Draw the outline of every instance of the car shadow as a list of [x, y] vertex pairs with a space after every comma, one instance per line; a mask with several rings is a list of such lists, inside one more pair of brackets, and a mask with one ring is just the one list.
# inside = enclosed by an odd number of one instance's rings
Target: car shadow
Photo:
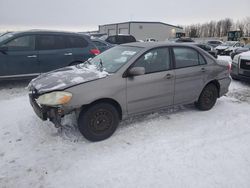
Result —
[[[142, 115], [138, 115], [127, 118], [121, 121], [119, 125], [117, 131], [122, 132], [125, 128], [125, 130], [131, 127], [136, 126], [139, 124], [148, 122], [150, 119], [150, 121], [155, 120], [159, 118], [171, 119], [171, 115], [179, 113], [184, 111], [188, 111], [197, 110], [194, 104], [190, 104], [188, 105], [171, 107], [151, 113], [146, 113]], [[89, 143], [90, 141], [87, 140], [82, 136], [77, 127], [76, 115], [73, 113], [68, 115], [63, 118], [62, 127], [59, 128], [56, 134], [52, 135], [61, 137], [65, 140], [76, 143], [79, 142]]]
[[26, 88], [31, 80], [32, 79], [26, 79], [24, 80], [6, 80], [0, 81], [0, 90], [5, 89], [17, 89]]

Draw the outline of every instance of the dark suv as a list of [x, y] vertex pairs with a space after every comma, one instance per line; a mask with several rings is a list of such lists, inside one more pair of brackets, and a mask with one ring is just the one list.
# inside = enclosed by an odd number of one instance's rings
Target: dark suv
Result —
[[112, 44], [122, 44], [127, 43], [136, 42], [136, 40], [134, 36], [130, 35], [112, 35], [114, 36], [110, 36], [105, 40], [108, 42]]
[[85, 61], [94, 56], [100, 53], [99, 51], [89, 38], [88, 36], [81, 34], [64, 32], [44, 31], [39, 31], [16, 32], [8, 33], [0, 37], [0, 80], [7, 79], [12, 79], [32, 77], [39, 75], [41, 73], [46, 72], [63, 67], [71, 65], [78, 64]]

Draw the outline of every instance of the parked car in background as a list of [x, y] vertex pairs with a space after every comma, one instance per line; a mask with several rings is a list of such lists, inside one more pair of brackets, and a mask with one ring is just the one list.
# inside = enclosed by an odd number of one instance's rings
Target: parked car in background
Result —
[[234, 58], [232, 64], [231, 77], [236, 80], [239, 80], [250, 81], [250, 51], [247, 51], [234, 56]]
[[88, 36], [81, 34], [64, 32], [44, 31], [32, 30], [34, 31], [18, 32], [12, 32], [4, 35], [0, 37], [0, 80], [7, 79], [12, 79], [33, 77], [38, 75], [41, 73], [46, 72], [67, 66], [81, 63], [94, 56], [99, 54], [100, 52], [93, 43]]
[[156, 42], [156, 39], [152, 38], [148, 38], [144, 41], [147, 42]]
[[127, 35], [119, 34], [120, 35], [116, 35], [108, 36], [106, 40], [104, 40], [112, 44], [122, 44], [127, 43], [136, 42], [136, 41], [135, 37], [131, 35]]
[[95, 38], [93, 39], [91, 39], [91, 40], [100, 51], [101, 52], [102, 52], [113, 47], [114, 47], [114, 45], [102, 40]]
[[192, 39], [188, 37], [182, 37], [180, 38], [170, 38], [166, 40], [167, 42], [176, 43], [194, 43], [196, 42]]
[[198, 109], [203, 110], [210, 110], [215, 104], [217, 99], [227, 93], [231, 81], [230, 74], [230, 64], [225, 61], [219, 61], [214, 58], [203, 50], [195, 46], [182, 44], [161, 42], [161, 43], [138, 42], [128, 44], [118, 45], [102, 53], [86, 63], [61, 69], [43, 74], [33, 80], [29, 85], [30, 94], [29, 95], [31, 104], [36, 114], [43, 120], [51, 120], [57, 127], [61, 127], [61, 118], [65, 115], [72, 112], [76, 112], [78, 123], [78, 127], [83, 136], [89, 140], [94, 141], [99, 141], [110, 137], [116, 129], [121, 119], [139, 114], [147, 113], [177, 105], [195, 103]]
[[214, 57], [217, 58], [217, 50], [215, 50], [212, 46], [205, 44], [195, 43], [193, 44], [199, 47], [204, 50], [210, 54]]
[[239, 42], [235, 41], [228, 41], [220, 45], [215, 48], [217, 50], [217, 54], [220, 55], [230, 55], [233, 51], [234, 50], [243, 46], [243, 44]]
[[224, 43], [222, 42], [224, 41], [216, 40], [209, 40], [205, 43], [215, 48], [216, 47]]
[[234, 56], [240, 54], [240, 53], [245, 52], [250, 50], [250, 43], [248, 44], [247, 44], [242, 47], [235, 49], [231, 54], [231, 58], [234, 59]]

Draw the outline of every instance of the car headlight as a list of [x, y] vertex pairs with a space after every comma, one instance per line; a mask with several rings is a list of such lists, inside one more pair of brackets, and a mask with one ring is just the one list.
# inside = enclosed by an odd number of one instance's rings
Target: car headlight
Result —
[[57, 91], [59, 92], [53, 92], [41, 95], [42, 96], [38, 97], [37, 102], [42, 105], [52, 106], [61, 105], [68, 103], [71, 99], [72, 98], [72, 94], [68, 92], [65, 92], [61, 91], [63, 92]]

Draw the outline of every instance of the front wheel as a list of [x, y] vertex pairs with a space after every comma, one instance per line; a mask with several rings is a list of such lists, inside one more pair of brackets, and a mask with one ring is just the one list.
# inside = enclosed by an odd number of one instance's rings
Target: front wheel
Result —
[[197, 108], [204, 111], [209, 110], [214, 106], [217, 100], [218, 95], [218, 91], [217, 87], [213, 84], [208, 84], [203, 90], [197, 102], [195, 103]]
[[89, 107], [87, 110], [83, 110], [80, 114], [78, 120], [78, 126], [79, 130], [83, 136], [87, 139], [91, 141], [100, 141], [109, 138], [115, 131], [119, 123], [119, 115], [116, 109], [113, 105], [106, 103], [99, 103]]

